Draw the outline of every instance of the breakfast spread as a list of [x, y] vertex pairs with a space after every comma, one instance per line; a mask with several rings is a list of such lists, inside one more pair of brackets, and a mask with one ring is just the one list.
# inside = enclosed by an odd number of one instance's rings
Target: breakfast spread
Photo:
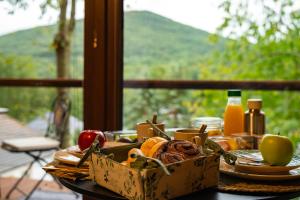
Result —
[[[177, 129], [173, 135], [165, 133], [165, 124], [157, 122], [157, 115], [154, 115], [152, 121], [146, 120], [145, 122], [137, 123], [136, 134], [126, 135], [119, 135], [117, 139], [112, 133], [111, 137], [116, 140], [108, 139], [104, 133], [98, 130], [84, 130], [79, 134], [78, 145], [56, 152], [54, 156], [54, 161], [45, 166], [45, 170], [55, 176], [74, 180], [81, 179], [92, 179], [100, 185], [131, 199], [161, 199], [164, 191], [169, 189], [170, 182], [174, 183], [168, 197], [173, 198], [210, 187], [214, 187], [218, 184], [219, 172], [246, 179], [263, 180], [287, 180], [300, 178], [300, 171], [295, 169], [300, 167], [300, 157], [294, 155], [293, 144], [288, 137], [277, 135], [264, 134], [264, 113], [256, 110], [261, 109], [261, 100], [248, 100], [249, 111], [244, 113], [241, 102], [241, 90], [229, 90], [228, 95], [228, 103], [225, 109], [224, 118], [224, 129], [222, 129], [222, 119], [218, 117], [202, 117], [193, 119], [192, 127]], [[186, 184], [191, 186], [181, 191], [181, 185], [175, 183], [184, 179]], [[133, 190], [128, 190], [127, 185], [134, 185]], [[257, 117], [262, 120], [253, 122]], [[155, 195], [150, 197], [149, 192]], [[195, 189], [195, 184], [199, 184]]]

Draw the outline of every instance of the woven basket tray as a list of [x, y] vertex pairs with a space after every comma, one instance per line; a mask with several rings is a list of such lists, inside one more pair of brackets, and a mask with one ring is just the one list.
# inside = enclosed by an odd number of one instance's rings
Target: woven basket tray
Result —
[[220, 180], [218, 185], [218, 189], [221, 191], [234, 192], [251, 192], [274, 193], [295, 192], [300, 191], [300, 180], [293, 180], [276, 182], [272, 181], [272, 182], [253, 181], [245, 180], [246, 179], [233, 178], [227, 175], [221, 174], [220, 176]]

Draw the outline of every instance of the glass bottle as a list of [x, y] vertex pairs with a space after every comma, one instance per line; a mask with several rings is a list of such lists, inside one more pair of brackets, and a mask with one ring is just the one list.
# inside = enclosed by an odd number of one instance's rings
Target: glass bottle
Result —
[[245, 112], [245, 132], [246, 132], [250, 135], [263, 135], [265, 132], [265, 115], [263, 111], [261, 111], [262, 105], [262, 100], [260, 99], [248, 99], [247, 103], [248, 107], [249, 110]]
[[228, 100], [224, 115], [224, 136], [229, 136], [233, 134], [242, 134], [244, 131], [244, 113], [243, 108], [241, 102], [241, 90], [229, 90], [228, 93]]

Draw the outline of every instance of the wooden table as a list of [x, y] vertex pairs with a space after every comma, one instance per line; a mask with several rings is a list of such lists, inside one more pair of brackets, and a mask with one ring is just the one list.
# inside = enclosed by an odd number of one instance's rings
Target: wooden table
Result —
[[[182, 200], [198, 200], [202, 199], [207, 200], [239, 200], [243, 199], [247, 200], [254, 199], [291, 199], [296, 197], [300, 197], [300, 192], [286, 193], [268, 193], [270, 194], [262, 193], [230, 193], [218, 191], [215, 187], [211, 189], [208, 189], [175, 199]], [[116, 200], [125, 199], [125, 198], [113, 192], [98, 185], [94, 182], [90, 181], [78, 181], [76, 182], [64, 179], [60, 179], [61, 183], [68, 188], [83, 195], [83, 200]], [[232, 178], [225, 175], [221, 175], [220, 179], [224, 179]]]

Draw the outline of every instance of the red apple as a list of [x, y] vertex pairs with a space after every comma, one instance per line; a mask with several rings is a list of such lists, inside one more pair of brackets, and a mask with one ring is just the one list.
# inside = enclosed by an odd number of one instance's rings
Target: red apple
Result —
[[78, 145], [80, 149], [82, 151], [90, 147], [94, 140], [97, 135], [98, 135], [99, 146], [102, 148], [106, 140], [105, 136], [102, 131], [96, 130], [83, 130], [80, 134], [78, 140]]

